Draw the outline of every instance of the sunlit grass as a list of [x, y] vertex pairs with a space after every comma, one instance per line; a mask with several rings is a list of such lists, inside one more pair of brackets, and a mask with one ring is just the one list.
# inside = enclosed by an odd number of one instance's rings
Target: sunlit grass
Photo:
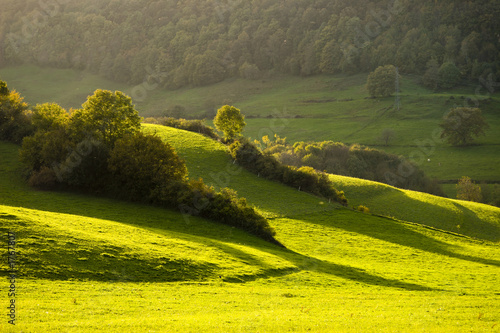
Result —
[[352, 206], [365, 205], [373, 213], [421, 224], [482, 239], [487, 239], [496, 241], [500, 240], [500, 208], [471, 202], [443, 198], [424, 193], [399, 189], [384, 184], [347, 177], [330, 175], [330, 178], [338, 188], [344, 190]]

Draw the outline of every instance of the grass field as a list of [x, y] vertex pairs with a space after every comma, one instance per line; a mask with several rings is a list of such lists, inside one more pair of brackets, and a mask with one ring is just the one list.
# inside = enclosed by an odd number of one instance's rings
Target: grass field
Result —
[[[247, 117], [246, 136], [259, 139], [266, 134], [272, 137], [275, 133], [287, 138], [290, 143], [298, 141], [319, 141], [328, 140], [364, 144], [409, 158], [419, 165], [430, 177], [445, 181], [456, 181], [463, 176], [468, 176], [477, 181], [500, 182], [500, 173], [497, 167], [500, 163], [500, 96], [498, 92], [491, 95], [476, 81], [452, 90], [434, 93], [418, 84], [419, 77], [408, 75], [402, 79], [401, 108], [398, 112], [394, 108], [394, 97], [373, 100], [365, 98], [369, 95], [364, 86], [367, 75], [298, 77], [278, 76], [253, 81], [237, 79], [229, 80], [211, 86], [167, 91], [159, 88], [144, 92], [140, 85], [129, 86], [104, 80], [95, 75], [71, 70], [44, 69], [32, 66], [20, 66], [0, 69], [0, 79], [6, 80], [11, 88], [19, 90], [29, 103], [56, 102], [67, 108], [78, 108], [93, 91], [98, 88], [123, 91], [133, 97], [137, 108], [143, 116], [156, 116], [166, 114], [177, 104], [186, 110], [180, 116], [213, 116], [215, 110], [224, 103], [230, 103], [241, 109]], [[439, 123], [443, 115], [453, 106], [462, 106], [467, 103], [465, 98], [477, 100], [490, 127], [484, 136], [476, 140], [476, 145], [465, 148], [450, 147], [439, 138]], [[382, 145], [381, 134], [385, 128], [393, 129], [395, 135], [387, 147]]]
[[[144, 131], [156, 134], [172, 144], [186, 161], [191, 179], [201, 177], [214, 186], [234, 188], [270, 220], [277, 233], [277, 239], [288, 248], [280, 248], [233, 228], [164, 209], [71, 193], [37, 191], [25, 186], [17, 157], [18, 146], [0, 142], [0, 226], [3, 236], [9, 231], [15, 233], [19, 277], [16, 281], [17, 326], [12, 328], [5, 318], [0, 323], [0, 331], [13, 332], [149, 331], [154, 332], [402, 332], [495, 332], [500, 330], [500, 249], [498, 235], [500, 209], [434, 197], [350, 178], [332, 176], [340, 189], [345, 191], [352, 204], [367, 204], [375, 214], [394, 216], [389, 218], [353, 211], [276, 183], [266, 181], [233, 165], [224, 146], [197, 134], [160, 126], [146, 125]], [[457, 214], [468, 220], [454, 233], [437, 230], [455, 222], [454, 210], [467, 209], [467, 214]], [[7, 273], [6, 260], [2, 260], [1, 272]]]

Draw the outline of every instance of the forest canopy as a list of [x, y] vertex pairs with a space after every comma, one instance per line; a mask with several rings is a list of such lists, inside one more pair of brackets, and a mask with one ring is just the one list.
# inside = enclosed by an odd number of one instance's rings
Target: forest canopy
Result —
[[274, 73], [300, 75], [369, 72], [380, 66], [391, 64], [398, 67], [401, 73], [413, 73], [430, 75], [444, 64], [452, 63], [459, 69], [463, 79], [475, 79], [500, 74], [500, 2], [483, 0], [473, 1], [435, 1], [383, 0], [379, 1], [343, 0], [224, 0], [89, 0], [79, 1], [57, 0], [4, 0], [0, 13], [0, 66], [26, 63], [63, 68], [83, 69], [116, 81], [137, 84], [153, 77], [166, 88], [205, 85], [238, 76], [254, 79]]

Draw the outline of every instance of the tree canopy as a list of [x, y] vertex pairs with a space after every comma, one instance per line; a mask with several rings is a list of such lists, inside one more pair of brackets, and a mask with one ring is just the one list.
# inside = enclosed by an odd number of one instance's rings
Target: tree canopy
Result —
[[480, 135], [485, 135], [484, 130], [489, 127], [483, 117], [480, 108], [461, 107], [451, 109], [449, 113], [444, 116], [440, 126], [443, 130], [440, 137], [443, 138], [452, 145], [461, 146], [471, 143], [474, 139]]
[[82, 109], [75, 110], [72, 114], [70, 126], [73, 128], [72, 132], [76, 135], [78, 135], [80, 140], [90, 137], [103, 143], [111, 148], [116, 140], [126, 135], [139, 131], [140, 128], [141, 118], [132, 103], [132, 99], [119, 91], [114, 92], [98, 89], [93, 95], [88, 97], [87, 101], [82, 105]]
[[275, 72], [297, 75], [311, 75], [323, 73], [341, 73], [370, 72], [380, 66], [394, 64], [404, 73], [424, 74], [429, 68], [427, 64], [434, 59], [438, 70], [444, 63], [454, 63], [466, 79], [474, 79], [493, 73], [500, 77], [500, 40], [497, 35], [500, 30], [500, 2], [487, 0], [467, 1], [443, 1], [425, 0], [417, 2], [385, 0], [377, 1], [287, 0], [285, 6], [283, 1], [251, 1], [188, 0], [178, 1], [132, 0], [123, 4], [115, 0], [57, 1], [60, 5], [47, 9], [37, 0], [3, 0], [0, 18], [0, 66], [27, 63], [63, 68], [84, 69], [116, 81], [139, 84], [151, 79], [166, 87], [175, 88], [187, 85], [203, 85], [238, 76], [253, 78]]
[[388, 65], [379, 67], [373, 72], [368, 76], [367, 83], [367, 87], [369, 94], [373, 97], [387, 97], [396, 91], [396, 82], [398, 74], [394, 65]]
[[240, 110], [232, 106], [226, 105], [218, 110], [217, 114], [214, 119], [214, 124], [216, 129], [224, 133], [225, 138], [230, 140], [241, 133], [243, 129], [246, 124], [244, 120], [244, 116], [241, 114]]
[[24, 102], [20, 94], [15, 91], [10, 91], [6, 82], [0, 80], [0, 140], [8, 140], [19, 144], [25, 135], [30, 135], [33, 129], [31, 122], [31, 111], [28, 110], [28, 104]]

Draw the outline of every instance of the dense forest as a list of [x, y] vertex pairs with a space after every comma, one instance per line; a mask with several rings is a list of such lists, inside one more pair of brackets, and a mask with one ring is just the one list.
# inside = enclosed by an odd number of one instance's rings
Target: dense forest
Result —
[[401, 0], [364, 1], [358, 0], [167, 0], [163, 1], [155, 0], [3, 0], [0, 15], [0, 66], [28, 63], [52, 67], [82, 69], [99, 74], [109, 79], [132, 84], [140, 83], [149, 77], [167, 88], [212, 84], [231, 77], [257, 79], [275, 73], [284, 73], [304, 76], [325, 73], [345, 73], [368, 72], [381, 65], [394, 64], [403, 73], [427, 74], [431, 85], [433, 76], [441, 66], [453, 64], [460, 70], [462, 79], [477, 79], [491, 74], [500, 76], [500, 2], [487, 0], [468, 1], [434, 0], [413, 1]]

